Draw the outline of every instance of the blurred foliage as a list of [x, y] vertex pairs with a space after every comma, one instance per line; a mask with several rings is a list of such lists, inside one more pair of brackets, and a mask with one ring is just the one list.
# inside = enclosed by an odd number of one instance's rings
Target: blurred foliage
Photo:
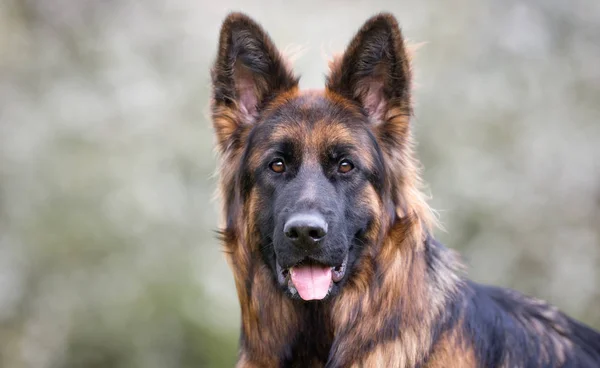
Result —
[[0, 6], [0, 367], [230, 367], [236, 359], [239, 313], [233, 281], [213, 231], [218, 227], [218, 203], [213, 200], [215, 163], [208, 115], [209, 69], [215, 51], [219, 24], [229, 10], [244, 10], [261, 22], [285, 51], [305, 51], [295, 63], [304, 87], [322, 87], [326, 63], [323, 55], [341, 51], [362, 22], [377, 11], [389, 10], [398, 16], [406, 37], [416, 43], [425, 42], [415, 56], [416, 86], [416, 132], [433, 201], [447, 230], [437, 236], [463, 253], [473, 279], [515, 288], [548, 300], [582, 321], [600, 328], [600, 123], [600, 3], [593, 1], [463, 1], [459, 4], [439, 1], [265, 2], [132, 1], [6, 0]]

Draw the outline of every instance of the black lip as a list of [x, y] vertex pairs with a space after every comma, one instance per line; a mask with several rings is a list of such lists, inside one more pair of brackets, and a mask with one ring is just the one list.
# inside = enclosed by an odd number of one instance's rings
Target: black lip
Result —
[[286, 284], [286, 279], [288, 279], [289, 275], [289, 268], [283, 269], [280, 265], [278, 261], [276, 261], [276, 268], [277, 278], [280, 285], [282, 285]]
[[336, 283], [342, 280], [345, 275], [347, 267], [348, 256], [346, 254], [346, 256], [342, 264], [333, 268], [332, 271], [332, 281]]

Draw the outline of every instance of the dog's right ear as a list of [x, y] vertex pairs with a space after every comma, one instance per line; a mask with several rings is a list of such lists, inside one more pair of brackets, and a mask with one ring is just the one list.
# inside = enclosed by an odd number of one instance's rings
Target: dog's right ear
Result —
[[213, 96], [212, 107], [213, 123], [220, 150], [223, 153], [239, 143], [242, 128], [255, 122], [262, 108], [278, 94], [297, 87], [298, 79], [285, 64], [281, 55], [266, 32], [257, 23], [247, 16], [241, 13], [232, 13], [226, 17], [221, 27], [217, 58], [212, 69]]

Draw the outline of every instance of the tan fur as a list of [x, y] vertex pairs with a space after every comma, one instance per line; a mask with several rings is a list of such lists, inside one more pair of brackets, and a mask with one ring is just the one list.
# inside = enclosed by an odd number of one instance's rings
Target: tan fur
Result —
[[[386, 318], [397, 312], [398, 306], [402, 308], [401, 314], [405, 323], [398, 339], [378, 347], [370, 354], [362, 358], [366, 367], [374, 361], [397, 362], [394, 366], [401, 367], [410, 367], [422, 360], [432, 342], [429, 332], [442, 307], [442, 301], [429, 293], [424, 259], [420, 254], [413, 251], [414, 245], [419, 243], [418, 236], [419, 232], [414, 223], [408, 223], [394, 229], [380, 250], [375, 248], [366, 256], [370, 260], [362, 260], [361, 263], [374, 264], [382, 267], [380, 274], [381, 281], [377, 283], [372, 279], [377, 276], [368, 268], [356, 276], [361, 282], [345, 289], [334, 307], [332, 315], [336, 326], [352, 326], [351, 334], [344, 337], [349, 340], [343, 343], [350, 346], [366, 343], [373, 331], [385, 328]], [[361, 310], [360, 315], [354, 315], [350, 312], [357, 307]], [[348, 361], [361, 362], [355, 357], [350, 357]]]
[[428, 368], [473, 368], [478, 367], [476, 356], [471, 346], [464, 342], [464, 337], [459, 335], [456, 331], [450, 331], [445, 333], [437, 344], [425, 367]]

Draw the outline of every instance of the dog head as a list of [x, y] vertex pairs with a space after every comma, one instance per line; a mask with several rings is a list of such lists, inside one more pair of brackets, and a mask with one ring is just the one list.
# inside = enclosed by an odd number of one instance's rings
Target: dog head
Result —
[[298, 81], [269, 37], [259, 25], [243, 14], [233, 13], [226, 18], [221, 29], [218, 53], [212, 72], [213, 90], [212, 110], [214, 127], [221, 159], [221, 190], [225, 203], [226, 231], [242, 241], [272, 272], [273, 280], [286, 293], [295, 298], [320, 300], [338, 293], [361, 267], [361, 255], [376, 244], [397, 216], [409, 216], [421, 202], [415, 189], [418, 179], [411, 153], [409, 126], [411, 111], [410, 89], [411, 77], [408, 57], [400, 30], [394, 16], [382, 13], [368, 20], [355, 36], [342, 56], [333, 62], [324, 91], [299, 91]]

